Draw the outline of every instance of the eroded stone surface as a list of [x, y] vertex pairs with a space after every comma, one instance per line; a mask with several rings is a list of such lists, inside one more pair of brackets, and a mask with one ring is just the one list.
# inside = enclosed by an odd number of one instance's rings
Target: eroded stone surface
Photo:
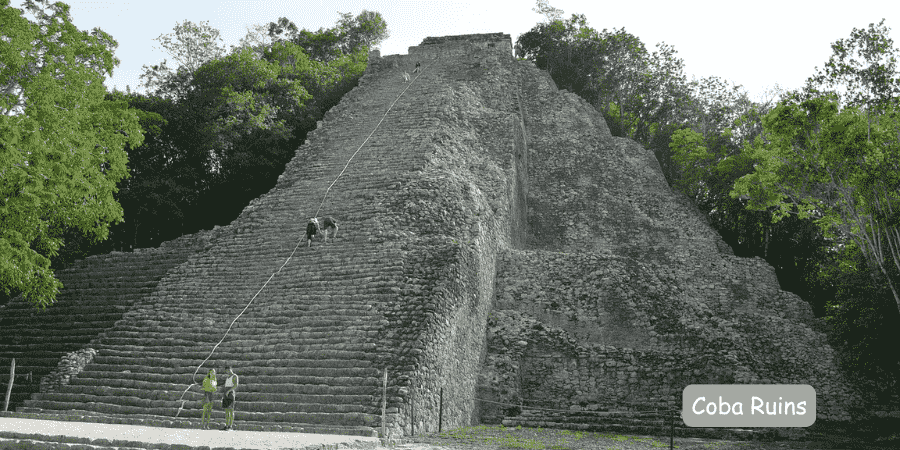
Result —
[[[517, 417], [522, 409], [494, 406], [476, 399], [550, 407], [575, 413], [669, 407], [686, 385], [702, 383], [805, 383], [817, 389], [821, 419], [846, 420], [856, 395], [837, 373], [833, 354], [807, 304], [779, 289], [773, 270], [759, 259], [736, 258], [691, 203], [668, 188], [653, 154], [630, 140], [612, 137], [601, 115], [576, 95], [557, 90], [548, 74], [513, 58], [508, 34], [428, 38], [407, 55], [371, 56], [365, 77], [318, 125], [270, 192], [252, 201], [232, 224], [218, 228], [188, 260], [172, 268], [109, 329], [90, 343], [99, 353], [74, 383], [32, 401], [29, 407], [58, 410], [85, 409], [104, 414], [200, 417], [200, 394], [190, 379], [233, 321], [235, 325], [202, 370], [233, 363], [241, 378], [238, 420], [280, 424], [307, 423], [381, 430], [384, 370], [388, 373], [385, 425], [389, 435], [436, 431], [441, 411], [444, 429]], [[335, 217], [342, 227], [335, 241], [297, 248], [308, 217], [318, 213]], [[423, 67], [408, 84], [401, 77], [418, 63]], [[535, 423], [565, 420], [531, 415]]]

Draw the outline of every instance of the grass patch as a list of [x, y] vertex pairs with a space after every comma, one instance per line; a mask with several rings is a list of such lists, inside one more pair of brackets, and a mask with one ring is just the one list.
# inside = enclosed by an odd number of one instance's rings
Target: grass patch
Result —
[[[450, 430], [439, 433], [430, 433], [409, 438], [409, 441], [427, 444], [434, 447], [443, 447], [454, 450], [501, 450], [506, 449], [569, 450], [656, 450], [669, 448], [669, 436], [659, 437], [626, 435], [610, 432], [592, 432], [557, 429], [493, 426], [481, 425]], [[820, 439], [805, 441], [731, 441], [725, 440], [675, 437], [673, 447], [682, 450], [749, 450], [852, 449], [857, 450], [879, 448], [877, 449], [899, 448], [891, 446], [895, 441], [886, 441], [874, 446], [858, 439], [840, 442], [824, 442]]]
[[662, 442], [652, 437], [633, 436], [594, 432], [552, 429], [494, 426], [480, 425], [455, 429], [414, 438], [415, 442], [422, 442], [437, 445], [466, 446], [473, 449], [498, 449], [575, 450], [601, 448], [644, 449], [668, 448], [668, 440]]

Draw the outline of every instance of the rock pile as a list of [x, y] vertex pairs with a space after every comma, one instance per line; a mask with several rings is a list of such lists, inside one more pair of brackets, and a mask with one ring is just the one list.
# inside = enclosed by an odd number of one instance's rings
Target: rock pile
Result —
[[86, 348], [80, 350], [68, 353], [66, 356], [62, 357], [56, 369], [46, 376], [41, 379], [40, 386], [40, 392], [55, 392], [65, 385], [69, 384], [72, 378], [78, 375], [93, 359], [98, 352], [92, 348]]

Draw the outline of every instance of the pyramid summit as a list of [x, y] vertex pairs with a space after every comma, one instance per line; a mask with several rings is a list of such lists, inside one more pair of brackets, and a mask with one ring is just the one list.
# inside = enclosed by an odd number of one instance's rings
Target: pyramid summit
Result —
[[[773, 269], [760, 259], [736, 257], [690, 201], [670, 189], [652, 152], [632, 140], [612, 136], [600, 112], [575, 94], [558, 90], [549, 74], [513, 57], [509, 34], [430, 37], [404, 55], [371, 54], [366, 74], [307, 138], [270, 192], [252, 201], [232, 223], [150, 249], [90, 257], [59, 273], [64, 286], [55, 305], [42, 314], [17, 301], [3, 307], [2, 358], [52, 380], [17, 399], [18, 412], [50, 417], [62, 413], [100, 420], [140, 420], [171, 425], [199, 423], [201, 392], [195, 385], [180, 401], [196, 370], [250, 300], [254, 298], [195, 378], [231, 363], [241, 378], [236, 421], [258, 429], [305, 430], [373, 435], [384, 429], [393, 436], [443, 429], [479, 423], [603, 427], [604, 415], [643, 429], [659, 427], [666, 410], [680, 407], [682, 390], [694, 384], [808, 384], [816, 390], [816, 422], [848, 423], [861, 404], [860, 395], [841, 375], [821, 322], [798, 296], [781, 290]], [[338, 238], [297, 249], [308, 219], [319, 212], [341, 222]], [[64, 377], [60, 358], [86, 347], [95, 350]]]

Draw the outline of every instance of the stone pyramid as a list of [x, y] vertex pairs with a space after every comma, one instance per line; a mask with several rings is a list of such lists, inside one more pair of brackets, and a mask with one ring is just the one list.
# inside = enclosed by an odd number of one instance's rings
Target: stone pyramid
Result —
[[[65, 286], [57, 304], [40, 314], [14, 302], [2, 309], [2, 362], [16, 356], [20, 368], [46, 377], [44, 387], [22, 402], [17, 413], [81, 420], [197, 426], [202, 398], [191, 377], [208, 356], [195, 382], [212, 366], [221, 375], [229, 362], [241, 377], [236, 420], [248, 429], [400, 435], [444, 429], [476, 423], [536, 424], [641, 430], [657, 429], [688, 384], [810, 384], [818, 391], [817, 420], [846, 422], [860, 400], [840, 374], [820, 322], [800, 298], [780, 290], [773, 269], [760, 259], [736, 258], [690, 203], [670, 190], [652, 153], [631, 140], [612, 137], [600, 113], [576, 95], [558, 90], [547, 73], [512, 57], [510, 36], [499, 33], [428, 38], [404, 55], [371, 55], [366, 74], [309, 136], [271, 191], [250, 203], [233, 223], [152, 249], [87, 258], [59, 275]], [[341, 231], [333, 242], [297, 247], [309, 218], [318, 212], [338, 219]], [[81, 367], [55, 369], [61, 356], [86, 348]]]

